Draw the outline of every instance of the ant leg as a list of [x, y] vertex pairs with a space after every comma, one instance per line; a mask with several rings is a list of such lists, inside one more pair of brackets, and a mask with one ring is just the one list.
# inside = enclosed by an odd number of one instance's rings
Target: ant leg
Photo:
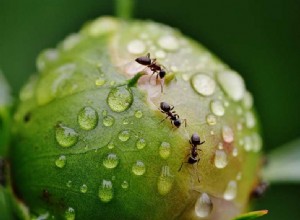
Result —
[[196, 173], [198, 181], [200, 184], [200, 179], [198, 173], [198, 166], [200, 159], [197, 160], [197, 165], [195, 169], [195, 166], [194, 166]]
[[156, 73], [154, 72], [153, 72], [150, 77], [149, 79], [149, 83], [151, 83], [151, 80], [152, 76]]
[[162, 79], [160, 80], [161, 88], [161, 93], [163, 93], [164, 79]]
[[202, 143], [201, 141], [199, 145], [201, 145], [205, 143], [205, 141], [202, 141]]
[[[170, 111], [174, 109], [174, 106], [172, 105], [170, 105]], [[175, 112], [174, 110], [173, 113]]]
[[[182, 163], [178, 171], [179, 172], [180, 172], [184, 163], [189, 163], [187, 162], [182, 162]], [[187, 154], [185, 158], [186, 158], [191, 154]]]
[[185, 128], [187, 126], [187, 122], [186, 121], [188, 120], [184, 119], [183, 120], [185, 124]]
[[167, 117], [160, 121], [160, 123], [161, 123], [169, 117], [170, 116], [165, 116]]

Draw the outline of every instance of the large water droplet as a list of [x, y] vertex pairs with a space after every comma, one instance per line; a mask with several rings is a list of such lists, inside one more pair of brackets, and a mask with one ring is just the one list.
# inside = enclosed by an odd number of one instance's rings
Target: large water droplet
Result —
[[94, 109], [91, 107], [85, 107], [81, 109], [78, 115], [78, 123], [83, 130], [91, 130], [95, 128], [97, 126], [98, 122], [98, 114], [95, 109]]
[[137, 118], [141, 118], [143, 115], [142, 111], [138, 110], [135, 112], [135, 117]]
[[168, 194], [171, 191], [173, 183], [173, 176], [170, 175], [170, 170], [169, 166], [163, 166], [162, 169], [161, 174], [158, 180], [157, 187], [159, 194], [164, 195]]
[[227, 127], [226, 125], [222, 127], [222, 136], [224, 141], [228, 143], [234, 142], [233, 141], [234, 139], [234, 135], [232, 130], [228, 125]]
[[113, 186], [111, 181], [109, 180], [103, 180], [102, 185], [100, 185], [98, 195], [101, 201], [106, 203], [111, 201], [113, 197]]
[[170, 144], [166, 142], [162, 142], [159, 148], [159, 152], [160, 156], [164, 159], [167, 159], [170, 155], [171, 149]]
[[138, 149], [142, 149], [146, 146], [146, 142], [145, 139], [142, 138], [140, 139], [136, 142], [136, 146]]
[[177, 50], [179, 47], [179, 43], [178, 41], [174, 36], [170, 35], [166, 35], [161, 37], [158, 39], [158, 45], [162, 48], [166, 50], [173, 51]]
[[128, 52], [132, 54], [138, 55], [139, 54], [143, 54], [145, 52], [146, 48], [146, 46], [143, 41], [136, 39], [128, 43], [127, 48]]
[[217, 119], [215, 115], [211, 114], [208, 114], [206, 117], [206, 121], [208, 125], [215, 125], [217, 123]]
[[109, 154], [108, 154], [106, 158], [103, 160], [103, 164], [106, 168], [111, 169], [115, 168], [118, 164], [119, 163], [119, 159], [116, 154], [111, 153]]
[[133, 96], [131, 90], [125, 86], [121, 86], [119, 87], [113, 88], [110, 92], [107, 98], [107, 102], [112, 111], [117, 112], [122, 112], [128, 109], [131, 105], [133, 101]]
[[127, 189], [129, 187], [129, 183], [128, 182], [124, 180], [121, 185], [121, 186], [123, 189]]
[[135, 165], [134, 163], [132, 167], [132, 172], [136, 175], [140, 176], [144, 174], [146, 170], [144, 163], [141, 161], [136, 161]]
[[213, 208], [213, 204], [208, 194], [204, 193], [202, 193], [200, 197], [197, 200], [195, 206], [195, 212], [197, 216], [201, 218], [205, 218], [211, 214]]
[[218, 80], [220, 84], [223, 89], [228, 95], [232, 100], [237, 101], [241, 100], [244, 96], [245, 92], [245, 86], [244, 81], [240, 75], [233, 71], [228, 70], [226, 71], [220, 72], [218, 75]]
[[56, 166], [60, 168], [63, 168], [66, 164], [66, 156], [62, 155], [55, 161]]
[[60, 146], [65, 147], [70, 147], [76, 144], [78, 140], [78, 133], [74, 130], [71, 128], [65, 126], [61, 124], [58, 124], [56, 127], [56, 140]]
[[236, 197], [237, 191], [237, 185], [236, 181], [232, 180], [231, 182], [230, 180], [224, 192], [224, 195], [223, 196], [225, 200], [232, 200]]
[[75, 210], [71, 207], [69, 207], [65, 212], [65, 219], [68, 220], [75, 220]]
[[219, 100], [215, 100], [211, 102], [211, 109], [212, 113], [216, 115], [217, 116], [223, 116], [225, 113], [225, 109], [223, 103]]
[[115, 121], [114, 117], [113, 117], [109, 115], [105, 116], [103, 118], [103, 125], [107, 127], [109, 127], [113, 125]]
[[88, 189], [87, 185], [85, 184], [84, 184], [80, 187], [80, 191], [83, 193], [86, 193]]
[[121, 142], [126, 142], [130, 137], [130, 132], [127, 130], [123, 130], [125, 131], [121, 131], [118, 136], [119, 140], [123, 141]]
[[205, 74], [195, 74], [197, 75], [193, 76], [192, 81], [191, 80], [193, 88], [201, 95], [205, 96], [209, 96], [213, 94], [215, 90], [216, 86], [216, 84], [214, 80], [209, 76]]
[[215, 154], [214, 163], [217, 168], [221, 169], [226, 167], [228, 163], [227, 154], [223, 151], [225, 150], [216, 150]]

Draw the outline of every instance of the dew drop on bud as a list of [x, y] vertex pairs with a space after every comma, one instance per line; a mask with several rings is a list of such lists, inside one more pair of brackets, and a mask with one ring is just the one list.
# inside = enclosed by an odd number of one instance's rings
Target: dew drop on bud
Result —
[[68, 220], [75, 220], [75, 210], [71, 207], [69, 207], [65, 212], [65, 219]]
[[130, 137], [130, 132], [127, 130], [123, 130], [125, 131], [121, 131], [118, 136], [119, 140], [123, 142], [129, 141], [128, 140]]
[[179, 47], [179, 43], [178, 41], [174, 36], [170, 35], [166, 35], [161, 37], [158, 39], [158, 44], [161, 48], [166, 50], [173, 51], [177, 50]]
[[237, 185], [236, 181], [232, 180], [231, 182], [230, 180], [224, 192], [224, 195], [223, 196], [225, 200], [232, 200], [236, 197], [237, 191]]
[[128, 109], [131, 105], [133, 101], [133, 96], [131, 91], [130, 88], [129, 88], [125, 86], [120, 86], [115, 88], [114, 88], [110, 91], [108, 96], [107, 98], [107, 102], [112, 111], [117, 112], [122, 112]]
[[216, 86], [216, 84], [214, 80], [209, 76], [205, 74], [196, 74], [192, 79], [192, 85], [195, 91], [201, 95], [205, 96], [209, 96], [213, 94], [215, 90]]
[[109, 115], [105, 116], [103, 118], [103, 125], [107, 127], [109, 127], [113, 125], [115, 121], [114, 117], [113, 117]]
[[226, 167], [228, 163], [227, 154], [223, 151], [225, 150], [216, 150], [215, 154], [214, 163], [217, 168], [221, 169]]
[[73, 129], [65, 126], [61, 124], [58, 124], [56, 127], [56, 139], [59, 145], [63, 147], [70, 147], [76, 144], [78, 140], [78, 133]]
[[60, 168], [63, 168], [66, 164], [66, 156], [62, 155], [55, 161], [55, 165]]
[[162, 142], [159, 148], [159, 152], [160, 156], [164, 159], [167, 159], [170, 155], [171, 149], [170, 144], [166, 142]]
[[208, 194], [204, 193], [202, 193], [200, 197], [197, 200], [195, 206], [195, 210], [196, 216], [200, 217], [201, 218], [207, 218], [205, 217], [209, 216], [213, 209], [213, 204]]
[[121, 186], [123, 189], [127, 189], [129, 187], [129, 183], [128, 182], [124, 180], [121, 185]]
[[111, 169], [115, 168], [115, 166], [116, 168], [119, 162], [119, 159], [116, 154], [111, 153], [109, 154], [108, 154], [106, 158], [103, 160], [103, 164], [106, 168]]
[[136, 145], [137, 149], [142, 149], [146, 146], [146, 142], [145, 139], [142, 138], [140, 139], [136, 142]]
[[234, 135], [232, 130], [228, 125], [227, 127], [226, 125], [222, 127], [222, 136], [224, 141], [228, 143], [231, 143], [234, 139]]
[[137, 118], [141, 118], [143, 115], [142, 111], [138, 110], [135, 112], [135, 117]]
[[81, 129], [86, 130], [91, 130], [95, 128], [97, 126], [98, 122], [98, 115], [96, 111], [91, 107], [83, 107], [78, 114], [78, 123], [81, 128]]
[[137, 161], [135, 162], [137, 163], [133, 164], [132, 169], [132, 171], [135, 175], [140, 176], [144, 174], [146, 170], [144, 163], [141, 161]]
[[210, 107], [211, 105], [211, 109], [212, 113], [216, 115], [217, 116], [223, 116], [225, 113], [225, 109], [223, 103], [219, 100], [214, 100], [213, 102], [212, 100]]
[[208, 114], [206, 117], [206, 121], [208, 125], [215, 125], [217, 123], [217, 119], [215, 115], [211, 114]]
[[162, 169], [161, 174], [159, 178], [157, 183], [157, 187], [159, 194], [164, 195], [168, 194], [171, 191], [173, 183], [173, 176], [170, 175], [170, 170], [169, 166], [163, 166]]
[[113, 198], [113, 186], [111, 181], [109, 180], [103, 180], [102, 184], [100, 185], [98, 195], [101, 201], [105, 203], [110, 202]]
[[88, 189], [87, 185], [85, 184], [83, 184], [80, 188], [81, 193], [86, 193]]

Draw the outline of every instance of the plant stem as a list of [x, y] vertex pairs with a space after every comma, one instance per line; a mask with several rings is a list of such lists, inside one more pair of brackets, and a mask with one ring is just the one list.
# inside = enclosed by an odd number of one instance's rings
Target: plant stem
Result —
[[134, 0], [115, 0], [115, 8], [116, 16], [120, 18], [126, 19], [130, 19], [132, 17], [134, 4]]

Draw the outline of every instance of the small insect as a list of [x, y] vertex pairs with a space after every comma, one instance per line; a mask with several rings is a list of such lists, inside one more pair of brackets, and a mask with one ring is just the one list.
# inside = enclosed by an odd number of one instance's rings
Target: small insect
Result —
[[258, 198], [256, 199], [263, 197], [263, 196], [268, 188], [269, 184], [266, 182], [261, 180], [258, 184], [252, 191], [250, 196], [252, 197], [250, 198]]
[[[180, 119], [178, 114], [176, 114], [176, 111], [172, 111], [174, 108], [174, 106], [170, 105], [169, 104], [165, 102], [161, 102], [160, 104], [160, 108], [159, 110], [163, 113], [167, 115], [161, 122], [168, 118], [171, 120], [171, 124], [178, 128], [180, 127], [182, 123], [181, 119]], [[186, 126], [186, 119], [183, 119], [183, 120], [185, 123], [185, 128]]]
[[[188, 155], [185, 157], [188, 157], [188, 160], [186, 162], [182, 162], [182, 163], [178, 171], [179, 172], [182, 168], [184, 163], [192, 164], [192, 165], [196, 163], [198, 164], [200, 160], [199, 156], [198, 151], [201, 151], [201, 149], [198, 149], [198, 145], [201, 145], [205, 143], [205, 141], [202, 141], [201, 143], [200, 136], [196, 133], [194, 133], [189, 141], [189, 142], [191, 145], [190, 151]], [[198, 176], [198, 181], [200, 182], [199, 178]]]
[[142, 56], [135, 59], [136, 62], [149, 68], [152, 72], [152, 74], [149, 80], [150, 80], [152, 76], [156, 73], [156, 79], [157, 81], [158, 77], [160, 78], [161, 86], [161, 92], [163, 92], [163, 88], [164, 78], [166, 74], [165, 68], [160, 64], [156, 62], [156, 58], [151, 59], [150, 57], [150, 53], [146, 53], [148, 54], [146, 56]]

